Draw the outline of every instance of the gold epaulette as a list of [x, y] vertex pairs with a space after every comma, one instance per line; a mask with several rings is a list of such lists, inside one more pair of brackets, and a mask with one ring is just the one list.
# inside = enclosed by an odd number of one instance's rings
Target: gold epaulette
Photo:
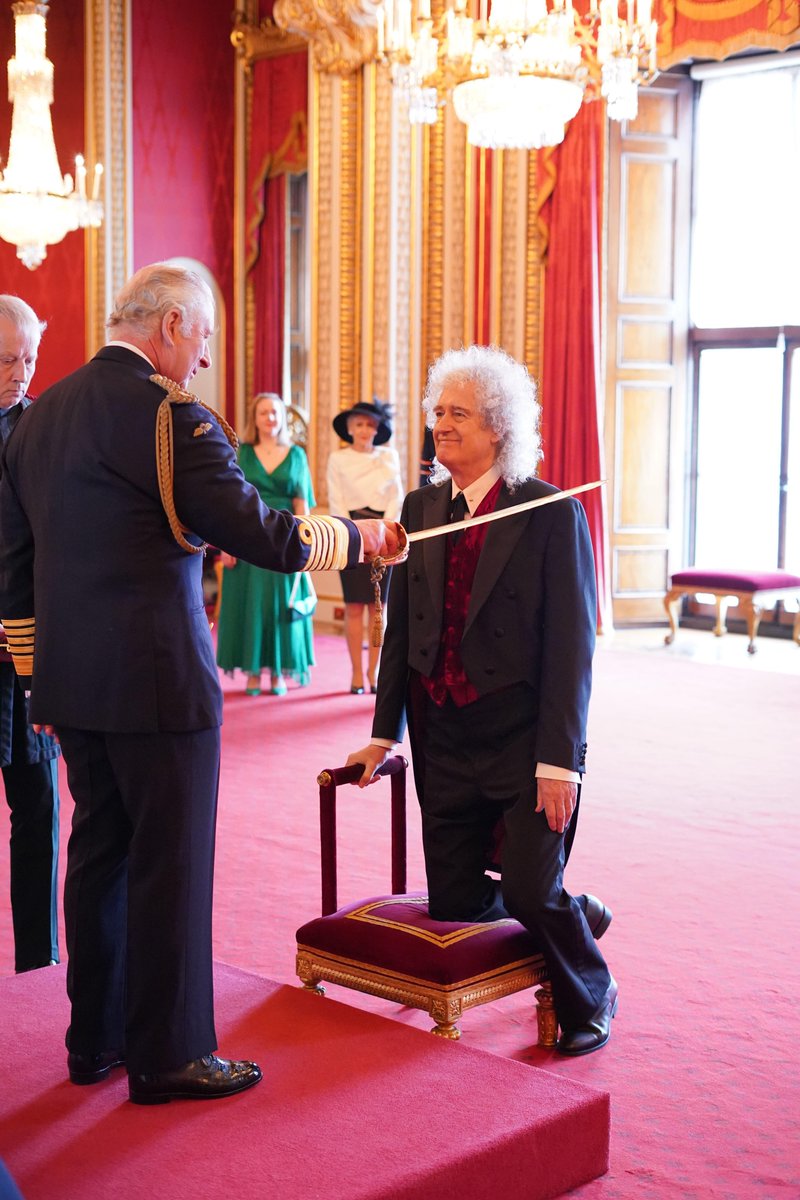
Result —
[[331, 569], [344, 570], [348, 564], [349, 535], [348, 526], [338, 518], [326, 516], [298, 517], [298, 527], [300, 538], [310, 549], [309, 558], [303, 570]]
[[233, 449], [237, 450], [239, 443], [234, 431], [221, 415], [172, 379], [156, 373], [150, 376], [150, 380], [165, 390], [167, 394], [158, 409], [156, 420], [156, 462], [160, 495], [173, 535], [180, 546], [191, 554], [204, 553], [208, 544], [204, 542], [197, 547], [183, 535], [189, 531], [180, 521], [175, 510], [173, 493], [174, 487], [174, 463], [172, 403], [196, 403], [212, 414], [221, 427]]
[[16, 619], [6, 619], [2, 621], [5, 631], [9, 648], [17, 675], [22, 676], [31, 676], [33, 672], [34, 644], [35, 640], [35, 617]]

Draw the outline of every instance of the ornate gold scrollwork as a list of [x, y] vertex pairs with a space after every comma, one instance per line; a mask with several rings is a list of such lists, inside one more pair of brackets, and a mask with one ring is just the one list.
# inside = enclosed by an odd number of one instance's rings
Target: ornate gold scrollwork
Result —
[[280, 27], [267, 17], [258, 24], [249, 23], [245, 13], [237, 9], [233, 14], [233, 29], [231, 33], [231, 41], [237, 53], [244, 61], [245, 67], [249, 71], [255, 61], [306, 49], [307, 40], [298, 34], [294, 34]]
[[273, 12], [275, 22], [280, 28], [303, 37], [311, 43], [314, 65], [319, 71], [349, 76], [376, 55], [375, 3], [371, 0], [276, 0]]

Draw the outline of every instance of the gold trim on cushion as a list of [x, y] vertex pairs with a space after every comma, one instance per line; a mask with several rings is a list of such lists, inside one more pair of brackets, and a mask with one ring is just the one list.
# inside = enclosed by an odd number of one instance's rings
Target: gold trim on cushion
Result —
[[438, 934], [432, 931], [409, 925], [402, 921], [374, 916], [374, 910], [399, 903], [427, 906], [428, 902], [427, 896], [417, 898], [406, 898], [401, 901], [396, 898], [370, 903], [345, 915], [347, 919], [357, 920], [387, 928], [391, 928], [426, 941], [444, 948], [463, 941], [468, 938], [505, 926], [517, 924], [512, 918], [506, 918], [491, 922], [479, 923], [444, 934]]
[[15, 619], [5, 618], [2, 623], [6, 634], [9, 651], [12, 657], [16, 673], [20, 676], [31, 676], [33, 672], [34, 646], [35, 640], [35, 617]]

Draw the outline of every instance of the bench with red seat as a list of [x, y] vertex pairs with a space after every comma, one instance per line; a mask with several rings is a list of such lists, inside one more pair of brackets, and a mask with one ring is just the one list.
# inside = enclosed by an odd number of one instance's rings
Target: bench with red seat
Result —
[[800, 576], [780, 569], [758, 571], [709, 569], [691, 567], [673, 574], [664, 601], [670, 625], [670, 632], [665, 639], [666, 644], [671, 644], [675, 637], [678, 625], [678, 604], [684, 595], [709, 594], [714, 595], [716, 612], [715, 636], [723, 636], [725, 632], [725, 617], [730, 600], [736, 599], [746, 621], [749, 639], [748, 653], [753, 654], [756, 650], [755, 640], [763, 611], [774, 607], [777, 602], [789, 599], [799, 602], [793, 626], [793, 638], [800, 646]]

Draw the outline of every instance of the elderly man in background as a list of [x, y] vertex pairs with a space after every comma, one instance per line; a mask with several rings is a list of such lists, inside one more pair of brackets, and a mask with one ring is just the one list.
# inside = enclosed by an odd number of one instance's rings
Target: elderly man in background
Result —
[[[10, 884], [16, 972], [22, 972], [58, 963], [57, 878], [59, 824], [59, 802], [57, 778], [58, 744], [44, 732], [37, 733], [29, 726], [25, 696], [5, 645], [5, 633], [0, 629], [0, 764], [10, 816]], [[31, 402], [27, 392], [35, 371], [41, 337], [45, 326], [26, 302], [14, 295], [0, 295], [0, 448], [4, 444], [25, 409]]]
[[[586, 1054], [606, 1044], [617, 1003], [617, 987], [596, 944], [612, 914], [595, 896], [572, 897], [563, 887], [563, 874], [575, 832], [586, 747], [586, 726], [596, 622], [595, 576], [591, 544], [583, 507], [571, 497], [503, 520], [416, 543], [394, 576], [371, 742], [347, 760], [365, 764], [361, 787], [374, 780], [374, 771], [403, 736], [407, 716], [422, 823], [431, 917], [444, 921], [489, 921], [511, 915], [532, 931], [546, 960], [561, 1031], [558, 1049], [568, 1055]], [[541, 456], [535, 387], [525, 368], [498, 349], [474, 346], [447, 353], [431, 367], [423, 403], [437, 452], [430, 484], [408, 494], [400, 520], [409, 533], [490, 513], [557, 491], [534, 477]], [[494, 831], [502, 821], [502, 891], [486, 872]]]
[[95, 1084], [125, 1061], [131, 1101], [152, 1105], [178, 1098], [215, 1098], [245, 1090], [262, 1078], [256, 1063], [217, 1057], [213, 1010], [211, 912], [222, 698], [201, 587], [203, 540], [255, 565], [284, 572], [353, 566], [362, 558], [395, 553], [398, 533], [381, 522], [304, 517], [266, 508], [241, 473], [224, 423], [185, 389], [197, 371], [211, 364], [208, 341], [216, 323], [213, 296], [207, 284], [193, 271], [160, 263], [140, 269], [122, 289], [107, 323], [112, 339], [89, 363], [51, 388], [23, 415], [8, 445], [0, 492], [0, 607], [19, 674], [32, 677], [31, 717], [60, 736], [75, 808], [67, 865], [65, 908], [71, 1017], [67, 1038], [69, 1074], [75, 1084]]

